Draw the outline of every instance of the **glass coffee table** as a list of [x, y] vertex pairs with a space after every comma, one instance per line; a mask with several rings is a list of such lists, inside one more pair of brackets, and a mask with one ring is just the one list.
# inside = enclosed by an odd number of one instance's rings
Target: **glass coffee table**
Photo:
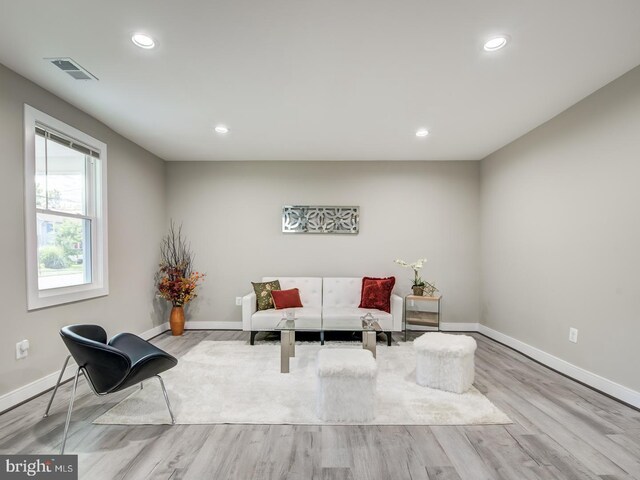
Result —
[[375, 359], [376, 356], [376, 334], [383, 331], [375, 318], [368, 322], [358, 318], [356, 319], [343, 320], [345, 319], [335, 320], [328, 319], [323, 320], [323, 331], [345, 331], [362, 332], [362, 338], [363, 348], [371, 351]]
[[376, 356], [376, 334], [383, 331], [376, 320], [366, 321], [360, 319], [340, 320], [306, 319], [296, 319], [292, 320], [284, 318], [277, 325], [275, 330], [281, 332], [281, 373], [289, 373], [290, 369], [289, 360], [291, 357], [295, 357], [295, 335], [296, 331], [305, 332], [320, 332], [323, 344], [324, 342], [324, 331], [351, 331], [362, 332], [362, 336], [363, 348], [371, 351], [375, 359]]

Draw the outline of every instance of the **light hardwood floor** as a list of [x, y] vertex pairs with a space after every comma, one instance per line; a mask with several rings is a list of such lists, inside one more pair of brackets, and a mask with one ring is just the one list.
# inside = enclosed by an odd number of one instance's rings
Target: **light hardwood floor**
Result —
[[[514, 424], [501, 426], [426, 427], [422, 426], [343, 426], [235, 425], [118, 426], [93, 425], [91, 421], [129, 394], [125, 392], [108, 397], [96, 398], [82, 380], [67, 444], [67, 453], [78, 453], [81, 479], [352, 479], [469, 479], [538, 479], [589, 480], [640, 479], [640, 413], [576, 383], [481, 335], [473, 334], [479, 346], [476, 356], [476, 387], [512, 418]], [[70, 382], [61, 387], [48, 418], [41, 418], [50, 394], [42, 395], [23, 405], [0, 416], [0, 453], [58, 453], [70, 389]], [[188, 331], [181, 339], [164, 334], [154, 339], [155, 343], [178, 357], [203, 340], [249, 340], [244, 332]]]

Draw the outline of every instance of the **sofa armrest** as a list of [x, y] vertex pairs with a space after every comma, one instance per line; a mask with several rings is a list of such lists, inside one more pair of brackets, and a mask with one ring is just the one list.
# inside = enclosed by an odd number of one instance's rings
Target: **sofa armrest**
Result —
[[252, 327], [251, 317], [257, 310], [256, 296], [255, 292], [252, 292], [242, 297], [242, 317], [243, 331], [252, 331], [251, 325]]
[[398, 295], [392, 294], [391, 297], [391, 312], [393, 319], [392, 323], [393, 325], [393, 331], [400, 332], [403, 330], [404, 299]]

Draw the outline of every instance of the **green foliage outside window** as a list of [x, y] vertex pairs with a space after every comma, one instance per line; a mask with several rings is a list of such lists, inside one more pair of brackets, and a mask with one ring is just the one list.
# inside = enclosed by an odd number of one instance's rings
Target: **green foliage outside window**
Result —
[[74, 263], [77, 263], [81, 257], [83, 252], [82, 245], [83, 229], [81, 223], [65, 219], [60, 223], [55, 226], [55, 243], [62, 249], [64, 256]]

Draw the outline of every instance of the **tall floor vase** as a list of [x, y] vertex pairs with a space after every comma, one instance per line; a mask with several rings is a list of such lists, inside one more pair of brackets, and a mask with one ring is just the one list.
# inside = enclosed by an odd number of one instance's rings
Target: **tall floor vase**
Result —
[[183, 306], [173, 306], [170, 315], [170, 326], [173, 336], [180, 336], [184, 333], [185, 319]]

